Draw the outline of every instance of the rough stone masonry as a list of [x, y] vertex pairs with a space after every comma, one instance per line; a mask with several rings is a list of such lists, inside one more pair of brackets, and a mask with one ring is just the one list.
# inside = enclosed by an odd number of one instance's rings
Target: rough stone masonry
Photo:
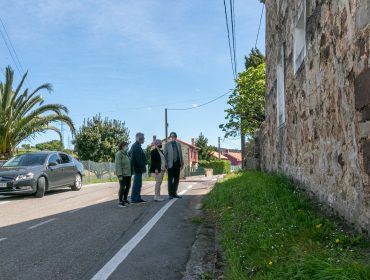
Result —
[[349, 221], [370, 232], [370, 56], [370, 0], [266, 0], [266, 69], [266, 120], [255, 135], [258, 148], [259, 164], [263, 170], [284, 173], [298, 181], [309, 191], [315, 194], [321, 201], [326, 203]]

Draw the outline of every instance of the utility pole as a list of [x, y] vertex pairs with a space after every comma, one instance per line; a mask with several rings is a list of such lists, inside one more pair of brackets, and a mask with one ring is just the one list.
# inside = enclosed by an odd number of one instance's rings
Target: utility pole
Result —
[[166, 107], [165, 109], [165, 140], [166, 144], [168, 140], [168, 111]]
[[220, 145], [220, 137], [218, 137], [218, 159], [220, 160], [221, 159], [220, 154], [221, 156], [221, 152], [220, 148], [221, 150]]
[[242, 116], [240, 120], [241, 122], [240, 132], [241, 138], [241, 147], [242, 163], [242, 169], [245, 169], [245, 158], [246, 154], [245, 145], [245, 135], [242, 128]]

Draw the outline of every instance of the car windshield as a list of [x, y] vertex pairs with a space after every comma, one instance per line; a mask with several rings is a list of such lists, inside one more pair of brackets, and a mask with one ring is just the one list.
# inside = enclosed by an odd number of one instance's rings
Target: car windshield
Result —
[[32, 166], [43, 165], [44, 164], [47, 157], [47, 154], [26, 154], [22, 155], [18, 155], [12, 158], [3, 165], [5, 167], [13, 167], [28, 166]]

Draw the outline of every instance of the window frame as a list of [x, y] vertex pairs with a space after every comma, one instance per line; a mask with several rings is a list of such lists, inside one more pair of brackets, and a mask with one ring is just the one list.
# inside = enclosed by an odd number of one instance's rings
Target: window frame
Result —
[[298, 6], [294, 20], [293, 25], [294, 23], [293, 42], [293, 59], [294, 73], [296, 74], [303, 63], [305, 57], [307, 52], [306, 39], [306, 22], [307, 18], [306, 11], [307, 7], [306, 6], [306, 0], [301, 0]]
[[50, 155], [47, 161], [48, 165], [51, 163], [50, 161], [53, 156], [57, 156], [57, 161], [54, 163], [57, 163], [57, 165], [61, 164], [61, 160], [59, 155], [58, 153], [54, 153]]
[[[61, 164], [70, 164], [72, 162], [70, 158], [67, 154], [63, 153], [58, 153], [60, 160]], [[64, 156], [67, 160], [68, 158], [68, 162], [65, 162], [63, 158]]]
[[279, 52], [277, 60], [276, 75], [277, 86], [276, 87], [276, 101], [277, 107], [276, 105], [277, 111], [277, 125], [279, 128], [285, 125], [286, 120], [285, 113], [286, 112], [285, 107], [285, 47], [283, 43], [279, 48]]

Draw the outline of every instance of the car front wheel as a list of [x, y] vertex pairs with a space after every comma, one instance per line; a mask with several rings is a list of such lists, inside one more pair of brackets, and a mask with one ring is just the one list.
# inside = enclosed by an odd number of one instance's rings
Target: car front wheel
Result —
[[40, 177], [37, 182], [37, 190], [35, 194], [35, 197], [40, 198], [42, 198], [44, 196], [45, 192], [46, 182], [45, 177]]
[[79, 191], [82, 187], [82, 176], [80, 174], [76, 174], [74, 184], [72, 187], [72, 190], [77, 191]]

